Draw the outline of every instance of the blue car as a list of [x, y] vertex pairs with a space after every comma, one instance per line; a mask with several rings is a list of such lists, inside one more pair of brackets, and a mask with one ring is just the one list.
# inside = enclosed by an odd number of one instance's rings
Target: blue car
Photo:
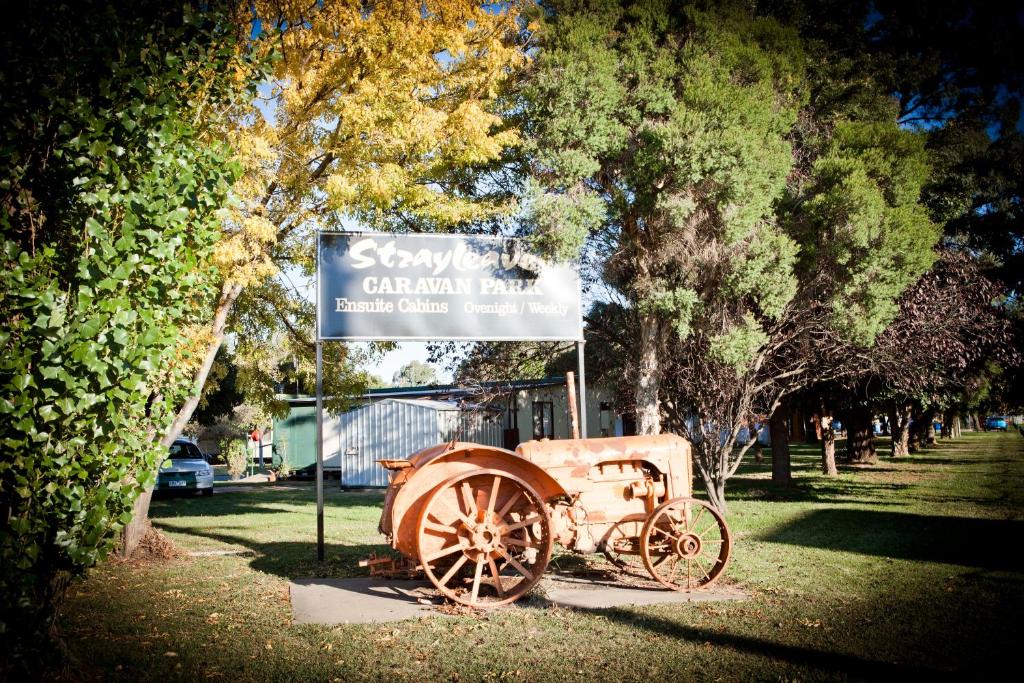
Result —
[[1008, 422], [1006, 417], [996, 416], [989, 416], [985, 422], [985, 430], [997, 430], [1005, 432], [1008, 428]]

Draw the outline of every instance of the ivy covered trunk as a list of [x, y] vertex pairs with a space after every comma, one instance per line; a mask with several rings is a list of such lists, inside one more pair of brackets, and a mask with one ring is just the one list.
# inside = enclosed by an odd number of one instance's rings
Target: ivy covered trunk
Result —
[[873, 421], [873, 415], [871, 410], [864, 406], [856, 406], [850, 410], [848, 417], [847, 437], [847, 451], [850, 462], [861, 464], [877, 464], [877, 452], [874, 446]]
[[640, 317], [640, 344], [635, 395], [637, 434], [641, 435], [661, 433], [659, 394], [661, 378], [661, 367], [659, 355], [661, 348], [662, 323], [655, 313], [643, 313]]
[[787, 419], [788, 407], [782, 403], [772, 414], [769, 421], [769, 434], [771, 442], [772, 464], [772, 480], [773, 484], [784, 486], [790, 485], [792, 481], [788, 426]]
[[134, 553], [150, 528], [148, 514], [153, 492], [153, 488], [148, 488], [139, 495], [134, 503], [132, 521], [125, 528], [122, 535], [119, 553], [123, 558], [130, 558]]
[[[242, 286], [226, 283], [222, 288], [221, 296], [215, 311], [211, 333], [211, 341], [207, 344], [205, 356], [193, 379], [193, 390], [183, 403], [166, 433], [160, 436], [161, 447], [167, 449], [179, 437], [198, 406], [205, 383], [226, 333], [227, 319], [233, 305], [242, 290]], [[148, 513], [152, 497], [151, 487], [138, 496], [133, 507], [132, 519], [124, 529], [119, 550], [122, 557], [129, 558], [135, 553], [139, 543], [149, 530], [150, 525]]]

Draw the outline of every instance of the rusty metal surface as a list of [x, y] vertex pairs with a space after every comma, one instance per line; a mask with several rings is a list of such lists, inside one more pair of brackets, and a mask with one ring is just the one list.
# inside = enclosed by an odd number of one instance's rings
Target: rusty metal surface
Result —
[[716, 510], [705, 502], [687, 496], [667, 501], [658, 507], [645, 523], [640, 535], [640, 551], [644, 564], [652, 576], [665, 587], [675, 590], [691, 590], [711, 585], [722, 575], [730, 558], [731, 536], [726, 522]]
[[422, 570], [416, 563], [405, 557], [383, 556], [373, 553], [368, 557], [359, 561], [359, 567], [368, 567], [370, 576], [390, 578], [414, 579], [422, 576]]
[[431, 581], [445, 596], [458, 602], [476, 607], [506, 604], [523, 596], [540, 580], [552, 552], [551, 520], [541, 496], [523, 479], [498, 469], [474, 469], [453, 476], [434, 490], [421, 510], [418, 522], [417, 546], [419, 563]]
[[417, 521], [428, 496], [445, 480], [461, 473], [493, 468], [528, 481], [545, 502], [563, 495], [564, 491], [553, 478], [536, 465], [505, 449], [464, 442], [454, 442], [421, 450], [407, 458], [413, 467], [390, 473], [391, 481], [385, 499], [385, 506], [380, 526], [382, 533], [391, 537], [393, 547], [407, 557], [416, 557], [418, 553], [416, 542], [418, 531]]
[[726, 569], [732, 542], [725, 522], [710, 506], [691, 498], [692, 484], [689, 443], [674, 434], [654, 436], [532, 441], [521, 444], [515, 452], [461, 441], [436, 445], [399, 460], [388, 461], [390, 483], [379, 528], [403, 556], [419, 564], [441, 593], [457, 602], [477, 607], [508, 603], [526, 594], [544, 572], [554, 542], [581, 553], [604, 552], [616, 566], [644, 566], [662, 585], [677, 590], [690, 590], [711, 584]]

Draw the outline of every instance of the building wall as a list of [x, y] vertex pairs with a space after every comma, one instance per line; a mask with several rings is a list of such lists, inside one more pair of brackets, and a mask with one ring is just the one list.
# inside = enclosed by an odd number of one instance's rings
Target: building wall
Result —
[[411, 402], [387, 400], [361, 407], [330, 419], [330, 430], [325, 422], [324, 439], [325, 467], [340, 470], [342, 486], [361, 487], [387, 486], [387, 472], [376, 461], [380, 459], [402, 459], [417, 451], [442, 442], [443, 411]]
[[[553, 415], [553, 439], [571, 439], [571, 423], [566, 385], [554, 385], [527, 389], [516, 392], [516, 418], [520, 443], [534, 439], [534, 403], [550, 403]], [[606, 410], [602, 416], [601, 404], [610, 402], [611, 398], [608, 392], [601, 388], [588, 386], [586, 391], [587, 399], [586, 411], [587, 431], [588, 438], [621, 435], [621, 422], [616, 432], [617, 419], [613, 412]]]
[[[385, 400], [356, 408], [339, 416], [325, 415], [323, 431], [324, 470], [340, 473], [342, 485], [354, 487], [375, 487], [387, 485], [387, 473], [376, 461], [382, 459], [402, 459], [421, 449], [454, 439], [499, 446], [502, 438], [501, 414], [462, 411], [428, 405], [426, 401]], [[293, 405], [287, 418], [275, 422], [274, 443], [279, 453], [281, 439], [287, 439], [289, 459], [294, 469], [315, 467], [315, 406]], [[275, 456], [275, 464], [281, 459]]]
[[[339, 416], [324, 415], [323, 449], [325, 470], [341, 473], [342, 485], [356, 487], [387, 486], [387, 473], [375, 462], [380, 459], [401, 459], [423, 448], [455, 439], [502, 447], [504, 443], [504, 430], [517, 421], [519, 443], [533, 439], [534, 402], [550, 402], [554, 439], [572, 438], [565, 384], [522, 389], [514, 393], [515, 418], [500, 406], [491, 411], [457, 410], [427, 405], [428, 401], [386, 399], [362, 406]], [[315, 464], [315, 405], [293, 405], [287, 418], [274, 422], [273, 439], [275, 450], [274, 463], [279, 464], [281, 442], [286, 440], [290, 463], [294, 469], [314, 468]], [[600, 410], [601, 402], [610, 401], [609, 393], [598, 387], [587, 387], [587, 414], [588, 436], [592, 438], [621, 434], [621, 423], [612, 412]]]
[[[315, 447], [316, 419], [315, 406], [293, 405], [288, 416], [284, 420], [274, 420], [273, 439], [273, 460], [274, 466], [280, 464], [280, 460], [286, 444], [288, 459], [293, 469], [300, 469], [315, 463]], [[264, 457], [270, 456], [269, 449], [264, 448]]]

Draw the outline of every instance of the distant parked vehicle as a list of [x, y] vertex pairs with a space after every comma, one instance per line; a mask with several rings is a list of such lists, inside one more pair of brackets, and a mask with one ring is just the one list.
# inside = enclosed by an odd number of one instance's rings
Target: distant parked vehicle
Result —
[[208, 459], [194, 442], [184, 438], [176, 439], [169, 449], [169, 456], [161, 466], [158, 474], [157, 491], [201, 491], [206, 497], [213, 494], [214, 473]]
[[996, 430], [1005, 432], [1008, 428], [1008, 422], [1006, 417], [1002, 416], [990, 416], [986, 419], [985, 426], [985, 430]]

